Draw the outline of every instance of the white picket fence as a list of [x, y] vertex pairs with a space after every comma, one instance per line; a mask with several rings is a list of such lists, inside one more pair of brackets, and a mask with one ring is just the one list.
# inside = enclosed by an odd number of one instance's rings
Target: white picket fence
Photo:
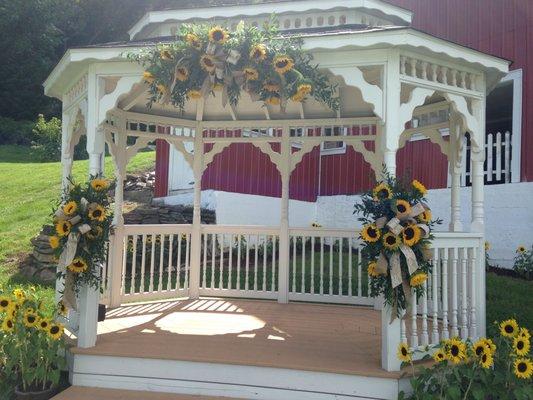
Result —
[[[486, 161], [485, 162], [485, 184], [490, 184], [507, 183], [511, 182], [512, 166], [511, 157], [512, 153], [511, 144], [511, 132], [507, 132], [487, 133], [486, 137], [485, 150]], [[470, 145], [468, 140], [465, 136], [463, 147], [462, 160], [465, 160], [462, 165], [461, 180], [461, 186], [469, 186], [471, 181], [470, 174], [471, 169], [470, 156]]]

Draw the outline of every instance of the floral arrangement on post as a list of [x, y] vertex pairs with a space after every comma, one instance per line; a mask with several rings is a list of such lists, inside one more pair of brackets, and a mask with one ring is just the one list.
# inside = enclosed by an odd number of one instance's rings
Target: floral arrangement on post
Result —
[[[473, 342], [455, 337], [451, 339], [442, 341], [435, 349], [433, 356], [435, 364], [428, 368], [422, 366], [416, 374], [414, 370], [413, 353], [405, 343], [400, 344], [398, 350], [398, 357], [403, 363], [411, 366], [413, 376], [410, 381], [414, 393], [408, 396], [401, 391], [399, 399], [483, 399], [533, 399], [533, 388], [531, 380], [533, 376], [533, 363], [531, 357], [530, 331], [526, 328], [518, 326], [516, 320], [510, 319], [499, 323], [499, 336], [495, 338], [481, 338]], [[429, 358], [428, 354], [423, 358]]]
[[129, 58], [142, 64], [145, 69], [144, 79], [150, 86], [150, 105], [157, 101], [165, 104], [169, 102], [183, 111], [186, 100], [195, 100], [217, 92], [221, 93], [223, 106], [237, 104], [242, 91], [247, 92], [254, 101], [258, 100], [271, 105], [279, 105], [283, 111], [287, 101], [304, 102], [308, 96], [312, 96], [334, 110], [339, 108], [339, 100], [336, 94], [336, 86], [329, 83], [328, 77], [313, 64], [311, 55], [303, 51], [301, 38], [280, 35], [275, 19], [271, 18], [261, 29], [257, 27], [240, 22], [233, 31], [217, 25], [199, 24], [183, 24], [173, 42], [159, 44], [152, 48], [128, 54]]
[[50, 237], [50, 244], [59, 258], [58, 267], [58, 273], [65, 278], [64, 302], [68, 306], [75, 309], [75, 302], [74, 293], [78, 293], [81, 285], [87, 285], [100, 289], [101, 277], [100, 267], [105, 260], [106, 250], [106, 244], [108, 240], [112, 221], [112, 213], [108, 194], [110, 186], [110, 182], [94, 175], [86, 185], [79, 185], [70, 179], [71, 185], [64, 193], [62, 202], [53, 213], [53, 219], [56, 235]]
[[521, 275], [527, 279], [533, 279], [533, 245], [529, 250], [523, 245], [519, 245], [516, 250], [516, 255], [514, 259], [514, 263], [513, 268], [517, 273]]
[[35, 295], [34, 290], [15, 289], [12, 293], [0, 293], [0, 364], [3, 368], [6, 376], [14, 386], [17, 385], [17, 391], [23, 393], [52, 391], [58, 384], [61, 371], [65, 364], [64, 355], [64, 343], [62, 337], [64, 328], [62, 324], [55, 322], [55, 319], [66, 311], [62, 303], [51, 309], [47, 306]]
[[359, 237], [364, 241], [361, 253], [363, 264], [367, 269], [370, 280], [371, 296], [376, 297], [383, 294], [386, 302], [393, 310], [392, 318], [400, 317], [409, 306], [413, 288], [418, 299], [423, 294], [425, 283], [431, 270], [429, 245], [432, 239], [431, 228], [441, 220], [432, 220], [432, 215], [424, 197], [427, 191], [423, 184], [416, 180], [409, 183], [391, 176], [384, 171], [385, 178], [370, 191], [362, 195], [362, 203], [356, 204], [354, 213], [363, 215], [358, 219], [364, 224]]

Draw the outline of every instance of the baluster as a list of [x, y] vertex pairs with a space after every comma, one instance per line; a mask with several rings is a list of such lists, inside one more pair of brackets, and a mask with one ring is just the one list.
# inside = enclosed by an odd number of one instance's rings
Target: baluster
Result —
[[471, 281], [471, 285], [470, 316], [470, 338], [477, 338], [477, 327], [476, 308], [477, 304], [476, 289], [477, 282], [476, 279], [477, 257], [478, 248], [470, 248], [470, 259]]
[[329, 262], [329, 290], [328, 294], [331, 295], [333, 294], [333, 285], [332, 287], [333, 279], [333, 258], [334, 246], [333, 237], [329, 237], [330, 241]]
[[[237, 247], [237, 280], [236, 282], [237, 290], [240, 290], [241, 264], [241, 234], [238, 234], [237, 237], [238, 242]], [[265, 245], [265, 254], [266, 252], [266, 243]]]
[[339, 285], [338, 291], [338, 295], [342, 295], [343, 293], [342, 279], [343, 277], [343, 262], [342, 255], [343, 239], [341, 236], [339, 239], [339, 263], [338, 261], [339, 266], [339, 270], [338, 287]]
[[190, 243], [191, 235], [187, 234], [186, 235], [185, 237], [186, 243], [185, 265], [185, 270], [184, 283], [183, 288], [188, 290], [189, 286], [188, 284], [190, 264]]
[[229, 248], [229, 255], [228, 276], [228, 282], [227, 286], [228, 290], [233, 288], [232, 281], [232, 271], [233, 257], [233, 253], [234, 235], [230, 233]]
[[432, 262], [433, 266], [432, 277], [432, 290], [433, 312], [432, 331], [431, 340], [432, 344], [436, 344], [440, 341], [439, 337], [438, 304], [439, 304], [438, 297], [438, 287], [439, 265], [439, 250], [435, 247], [433, 254], [433, 258]]
[[147, 235], [143, 234], [142, 241], [142, 248], [141, 267], [141, 271], [140, 286], [139, 293], [144, 293], [145, 274], [146, 256], [146, 236]]
[[422, 70], [421, 79], [426, 80], [428, 79], [427, 73], [428, 63], [429, 62], [423, 61], [422, 60], [421, 65]]
[[315, 291], [314, 286], [314, 273], [315, 265], [314, 267], [315, 261], [315, 254], [314, 250], [315, 244], [315, 236], [312, 236], [311, 241], [311, 286], [310, 290], [313, 295]]
[[507, 183], [511, 182], [511, 166], [510, 149], [511, 143], [510, 136], [510, 132], [506, 130], [505, 135], [505, 146], [504, 150], [505, 152], [504, 163], [505, 179], [505, 183]]
[[418, 347], [418, 338], [417, 315], [417, 303], [416, 294], [414, 290], [415, 289], [411, 289], [411, 317], [410, 315], [411, 323], [411, 330], [410, 341], [411, 347], [415, 348]]
[[352, 285], [352, 279], [353, 273], [352, 271], [353, 267], [352, 260], [353, 256], [352, 255], [352, 251], [353, 239], [349, 237], [348, 242], [348, 267], [349, 265], [348, 274], [348, 296], [352, 296], [353, 294]]
[[[127, 272], [127, 260], [129, 245], [129, 235], [124, 235], [122, 238], [122, 250], [123, 252], [121, 268], [121, 281], [120, 294], [122, 295], [126, 294], [126, 287], [125, 280]], [[103, 293], [106, 294], [108, 293], [108, 286], [110, 283], [108, 279], [109, 275], [108, 267], [110, 255], [109, 249], [109, 245], [106, 245], [106, 250], [107, 256], [105, 261], [103, 264], [102, 277], [102, 281]]]
[[405, 316], [406, 311], [404, 310], [400, 318], [400, 342], [403, 343], [407, 343], [407, 334], [405, 320], [404, 316]]
[[416, 66], [417, 64], [417, 60], [413, 58], [410, 58], [410, 74], [411, 76], [416, 78], [417, 76]]
[[137, 247], [138, 235], [133, 235], [133, 243], [132, 264], [131, 280], [130, 287], [130, 294], [136, 293], [135, 292], [135, 279], [136, 271], [137, 251]]
[[[487, 134], [486, 143], [486, 169], [485, 173], [486, 179], [487, 182], [491, 182], [493, 179], [493, 151], [494, 147], [493, 140], [493, 136], [492, 132]], [[499, 162], [498, 158], [496, 158], [496, 165], [498, 166]]]
[[267, 259], [267, 250], [268, 236], [266, 235], [264, 236], [263, 249], [264, 247], [263, 256], [263, 275], [262, 290], [265, 291], [266, 291], [266, 279]]
[[428, 345], [429, 340], [428, 329], [428, 321], [427, 323], [428, 315], [428, 282], [426, 281], [423, 285], [424, 292], [422, 296], [422, 322], [421, 343], [423, 346]]
[[442, 270], [441, 288], [442, 292], [442, 326], [443, 324], [441, 339], [449, 339], [449, 332], [448, 309], [448, 274], [449, 262], [448, 264], [449, 249], [445, 248], [443, 251], [442, 264], [441, 262]]
[[277, 236], [272, 235], [274, 236], [272, 238], [273, 242], [273, 246], [272, 261], [272, 266], [271, 281], [271, 285], [272, 291], [275, 291], [276, 279], [275, 281], [276, 265], [276, 258], [277, 260], [276, 252], [276, 248]]
[[437, 73], [438, 65], [434, 64], [430, 64], [431, 72], [431, 81], [436, 82], [438, 82], [437, 77]]
[[324, 243], [324, 238], [322, 235], [320, 238], [320, 295], [324, 294]]
[[467, 87], [467, 84], [466, 79], [467, 73], [464, 71], [460, 71], [461, 83], [460, 87], [464, 89], [468, 88]]
[[458, 328], [458, 303], [457, 272], [458, 254], [458, 250], [455, 246], [452, 250], [452, 277], [451, 275], [452, 290], [451, 297], [452, 295], [451, 303], [452, 301], [451, 310], [451, 334], [453, 338], [459, 335]]
[[211, 234], [212, 245], [211, 264], [211, 271], [210, 288], [214, 290], [215, 273], [216, 265], [215, 267], [216, 249], [216, 245], [217, 235], [215, 234]]
[[361, 297], [363, 296], [362, 291], [362, 283], [363, 279], [362, 270], [361, 249], [361, 247], [359, 243], [357, 243], [358, 252], [357, 253], [357, 280], [358, 278], [357, 285], [357, 294], [360, 298]]
[[468, 314], [467, 301], [467, 249], [462, 247], [461, 252], [461, 279], [462, 285], [461, 289], [462, 293], [461, 300], [462, 300], [461, 315], [461, 326], [460, 330], [462, 339], [466, 339], [468, 336], [468, 327], [467, 314]]
[[301, 277], [301, 284], [300, 293], [306, 293], [305, 284], [306, 263], [306, 251], [305, 247], [306, 241], [306, 237], [302, 235], [302, 253], [301, 272], [302, 276]]
[[457, 75], [458, 71], [455, 69], [451, 69], [451, 86], [457, 87]]
[[224, 242], [225, 236], [224, 234], [220, 234], [220, 240], [219, 247], [220, 251], [219, 264], [219, 276], [218, 287], [219, 289], [223, 289], [223, 268], [224, 248]]
[[259, 235], [256, 234], [255, 237], [255, 245], [254, 264], [254, 291], [257, 291], [257, 287], [258, 263], [258, 249]]
[[166, 290], [169, 291], [171, 290], [172, 270], [173, 247], [173, 245], [174, 235], [170, 233], [169, 238], [169, 247], [167, 273], [167, 281]]
[[292, 261], [292, 292], [296, 293], [296, 254], [297, 256], [296, 250], [296, 246], [297, 238], [295, 235], [292, 239], [292, 246], [293, 250]]
[[250, 253], [250, 235], [246, 235], [246, 249], [245, 268], [245, 290], [249, 290], [249, 273]]
[[501, 177], [502, 169], [501, 161], [502, 137], [501, 132], [497, 132], [496, 135], [496, 179], [498, 182], [501, 181]]
[[[181, 257], [182, 251], [181, 249], [182, 245], [182, 241], [184, 234], [180, 234], [178, 238], [178, 251], [177, 255], [176, 274], [176, 290], [180, 290], [181, 278]], [[207, 240], [207, 236], [208, 235], [204, 234], [204, 283], [203, 287], [206, 287], [205, 282], [206, 256], [207, 250], [206, 252], [207, 246], [206, 247]], [[185, 278], [182, 287], [185, 288]], [[186, 267], [186, 263], [184, 263], [184, 267]]]
[[154, 275], [155, 265], [155, 236], [153, 233], [151, 236], [151, 249], [150, 266], [149, 287], [149, 293], [153, 292]]
[[444, 85], [448, 85], [448, 75], [447, 77], [448, 68], [444, 66], [442, 66], [441, 69], [442, 82]]
[[405, 74], [406, 56], [400, 56], [400, 73], [401, 75], [405, 75]]
[[158, 280], [159, 278], [158, 285], [158, 292], [162, 292], [162, 285], [164, 262], [164, 251], [165, 235], [159, 235], [160, 239], [160, 250], [159, 269], [159, 273]]

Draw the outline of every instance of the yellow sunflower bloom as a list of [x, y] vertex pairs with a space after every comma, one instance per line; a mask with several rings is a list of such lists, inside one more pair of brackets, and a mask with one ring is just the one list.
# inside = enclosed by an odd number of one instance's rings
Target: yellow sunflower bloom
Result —
[[192, 89], [187, 92], [187, 97], [194, 100], [199, 99], [203, 96], [199, 90]]
[[0, 296], [0, 312], [5, 311], [6, 311], [12, 306], [12, 302], [10, 298], [6, 296]]
[[373, 198], [376, 202], [377, 201], [385, 199], [390, 199], [392, 196], [392, 192], [390, 188], [386, 183], [382, 182], [372, 189]]
[[371, 243], [377, 242], [381, 236], [381, 230], [377, 228], [375, 224], [367, 224], [369, 225], [365, 225], [361, 231], [361, 236], [364, 241]]
[[13, 294], [15, 297], [18, 303], [22, 303], [26, 298], [26, 295], [22, 289], [21, 289], [18, 288], [13, 290]]
[[307, 83], [303, 83], [298, 85], [297, 90], [298, 93], [304, 96], [310, 94], [312, 91], [312, 85]]
[[280, 105], [281, 101], [280, 97], [278, 96], [272, 96], [265, 99], [265, 102], [270, 105]]
[[400, 219], [407, 217], [411, 212], [411, 206], [408, 201], [400, 199], [396, 201], [396, 217]]
[[156, 85], [157, 90], [161, 95], [165, 95], [168, 91], [167, 87], [163, 84], [160, 84]]
[[400, 238], [392, 233], [391, 232], [387, 232], [383, 237], [383, 244], [386, 249], [391, 250], [396, 250], [399, 246], [401, 242]]
[[26, 312], [24, 315], [23, 322], [26, 327], [31, 328], [29, 327], [34, 327], [38, 322], [38, 317], [35, 313], [31, 312]]
[[514, 372], [517, 377], [521, 379], [530, 379], [533, 374], [533, 364], [529, 358], [519, 358], [515, 360], [514, 365]]
[[58, 237], [54, 235], [49, 237], [49, 244], [52, 249], [55, 249], [59, 247], [60, 241]]
[[102, 222], [105, 220], [106, 216], [105, 210], [103, 206], [99, 205], [93, 205], [89, 207], [88, 217], [92, 220], [95, 221]]
[[225, 43], [229, 38], [229, 33], [225, 30], [219, 26], [213, 26], [215, 27], [211, 28], [208, 34], [209, 40], [214, 43], [221, 44]]
[[60, 315], [66, 316], [68, 311], [66, 306], [62, 300], [60, 300], [57, 305], [57, 310]]
[[422, 183], [417, 180], [413, 180], [412, 182], [412, 186], [423, 196], [425, 196], [427, 193], [427, 189]]
[[75, 273], [81, 273], [87, 270], [88, 266], [86, 262], [82, 259], [78, 257], [73, 260], [73, 261], [67, 268], [71, 271]]
[[270, 81], [266, 81], [263, 85], [263, 89], [264, 89], [271, 92], [275, 92], [279, 91], [280, 87], [280, 85], [274, 82]]
[[69, 215], [73, 215], [77, 210], [77, 203], [74, 201], [70, 201], [64, 205], [62, 209], [65, 214], [71, 216]]
[[485, 338], [487, 339], [482, 339], [485, 345], [490, 351], [493, 355], [496, 351], [496, 346], [492, 340]]
[[529, 353], [530, 349], [530, 340], [519, 336], [518, 336], [513, 339], [513, 349], [517, 355], [521, 356], [525, 356]]
[[155, 76], [151, 73], [147, 71], [146, 70], [143, 74], [143, 78], [146, 83], [151, 84], [155, 81]]
[[18, 305], [14, 303], [12, 303], [7, 309], [5, 312], [6, 312], [6, 317], [14, 319], [15, 317], [16, 319], [18, 309]]
[[57, 234], [61, 237], [66, 236], [70, 233], [72, 226], [70, 222], [65, 220], [58, 220], [55, 225], [55, 227]]
[[51, 322], [47, 319], [40, 319], [39, 324], [38, 322], [38, 327], [43, 331], [47, 331], [49, 327], [50, 323]]
[[500, 326], [500, 331], [501, 335], [507, 337], [511, 338], [517, 335], [518, 333], [518, 325], [515, 319], [510, 319], [500, 323], [499, 328]]
[[435, 362], [441, 362], [445, 360], [446, 360], [446, 356], [445, 352], [441, 349], [439, 349], [433, 354], [433, 358]]
[[431, 222], [432, 216], [431, 211], [428, 209], [426, 209], [426, 210], [417, 216], [417, 217], [420, 222], [427, 223]]
[[415, 225], [409, 225], [405, 227], [404, 227], [401, 234], [402, 235], [403, 243], [409, 246], [413, 246], [420, 241], [421, 235], [421, 231], [419, 227]]
[[472, 350], [474, 354], [478, 357], [482, 357], [480, 356], [487, 350], [491, 352], [491, 350], [490, 346], [488, 346], [485, 338], [481, 338], [475, 342], [472, 346]]
[[518, 335], [520, 337], [530, 339], [531, 336], [527, 328], [523, 327], [522, 326], [519, 330]]
[[263, 61], [266, 59], [267, 53], [267, 49], [265, 45], [261, 44], [256, 44], [258, 45], [253, 46], [250, 51], [249, 58], [256, 62], [259, 61]]
[[486, 240], [484, 245], [485, 251], [489, 251], [490, 249], [490, 243], [487, 241]]
[[254, 81], [258, 79], [259, 77], [259, 73], [257, 70], [257, 69], [251, 67], [247, 67], [243, 69], [243, 72], [246, 80], [250, 81]]
[[6, 333], [10, 333], [14, 331], [15, 325], [13, 319], [9, 318], [5, 318], [2, 323], [1, 327], [2, 331]]
[[399, 360], [403, 362], [411, 362], [412, 358], [412, 355], [407, 344], [405, 343], [400, 343], [398, 347], [397, 355]]
[[300, 94], [301, 93], [296, 93], [290, 97], [291, 100], [295, 102], [303, 102], [303, 101], [305, 98], [305, 96]]
[[109, 181], [105, 179], [96, 178], [96, 179], [91, 180], [90, 185], [92, 189], [98, 192], [105, 190], [109, 187]]
[[422, 286], [423, 284], [427, 279], [427, 274], [420, 272], [421, 273], [417, 273], [411, 276], [410, 281], [410, 285], [411, 287], [415, 287]]
[[516, 251], [517, 253], [521, 253], [521, 254], [526, 252], [526, 247], [524, 245], [520, 245], [520, 247], [519, 245]]
[[187, 80], [189, 76], [189, 72], [187, 68], [185, 67], [179, 67], [177, 68], [176, 69], [176, 79], [183, 82]]
[[201, 56], [200, 61], [200, 65], [205, 71], [209, 72], [213, 72], [216, 68], [215, 64], [215, 60], [211, 55], [205, 54]]
[[56, 323], [50, 323], [48, 330], [48, 336], [54, 340], [56, 340], [60, 339], [63, 334], [64, 330], [64, 328], [62, 324]]
[[491, 368], [494, 363], [493, 355], [486, 349], [485, 350], [480, 357], [479, 362], [482, 367], [486, 369]]
[[466, 355], [466, 345], [458, 338], [453, 338], [448, 341], [447, 345], [447, 349], [446, 356], [447, 354], [447, 359], [456, 364], [460, 362], [465, 359]]
[[282, 75], [288, 72], [293, 69], [294, 65], [294, 63], [293, 59], [287, 56], [283, 55], [279, 55], [274, 58], [273, 63], [274, 70], [281, 75]]
[[368, 275], [371, 277], [376, 277], [380, 276], [380, 275], [377, 270], [377, 263], [375, 262], [371, 262], [368, 264], [367, 271]]
[[103, 228], [99, 226], [95, 226], [97, 227], [93, 227], [90, 231], [86, 233], [86, 237], [90, 239], [91, 240], [93, 240], [99, 237], [103, 234]]
[[185, 41], [186, 41], [188, 45], [198, 50], [200, 50], [202, 47], [202, 43], [198, 36], [196, 34], [192, 33], [188, 33], [185, 37]]
[[161, 50], [159, 54], [160, 54], [160, 58], [165, 61], [169, 61], [173, 59], [173, 57], [171, 53], [168, 49], [164, 49], [162, 50]]

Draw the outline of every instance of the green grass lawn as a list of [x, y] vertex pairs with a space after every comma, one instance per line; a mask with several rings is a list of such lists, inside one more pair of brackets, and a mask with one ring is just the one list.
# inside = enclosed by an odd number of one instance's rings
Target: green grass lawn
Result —
[[[39, 232], [43, 224], [50, 221], [50, 213], [60, 193], [61, 167], [59, 162], [40, 163], [32, 160], [30, 149], [26, 147], [16, 146], [0, 146], [0, 174], [3, 180], [0, 191], [0, 286], [19, 284], [27, 281], [16, 274], [17, 263], [20, 258], [31, 250], [30, 239]], [[153, 152], [141, 152], [136, 155], [128, 165], [128, 171], [131, 172], [148, 169], [153, 165], [155, 156]], [[86, 180], [88, 172], [88, 160], [74, 162], [73, 169], [73, 177], [79, 181]], [[106, 157], [105, 166], [106, 176], [112, 177], [114, 169], [111, 157]], [[53, 291], [44, 289], [48, 296]]]

